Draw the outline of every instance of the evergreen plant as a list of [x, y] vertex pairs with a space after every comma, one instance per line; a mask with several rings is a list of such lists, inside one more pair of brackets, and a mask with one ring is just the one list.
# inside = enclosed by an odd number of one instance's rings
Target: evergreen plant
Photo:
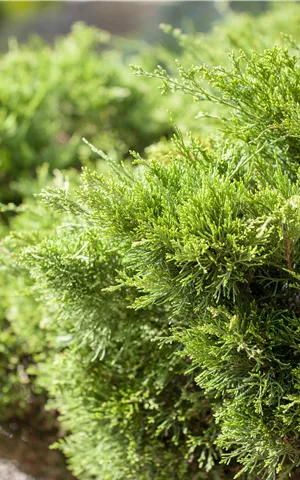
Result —
[[[166, 109], [166, 104], [174, 103], [171, 97], [162, 103], [157, 101], [160, 97], [158, 89], [147, 82], [137, 82], [132, 76], [126, 62], [134, 58], [148, 67], [155, 64], [158, 51], [133, 41], [122, 41], [94, 28], [76, 24], [69, 35], [56, 41], [54, 45], [45, 45], [38, 37], [23, 45], [18, 45], [14, 39], [9, 41], [9, 51], [0, 57], [1, 73], [0, 104], [0, 220], [0, 238], [4, 238], [9, 231], [17, 238], [22, 230], [26, 230], [23, 241], [33, 232], [39, 231], [36, 238], [41, 238], [41, 231], [48, 232], [54, 227], [53, 215], [47, 215], [36, 204], [32, 196], [48, 184], [58, 185], [63, 176], [58, 169], [74, 167], [78, 169], [83, 164], [105, 171], [105, 165], [82, 141], [83, 135], [97, 144], [117, 161], [130, 155], [128, 149], [133, 148], [141, 152], [148, 145], [170, 135], [172, 130]], [[12, 254], [3, 246], [0, 251], [5, 260], [5, 266], [1, 267], [2, 281], [0, 296], [0, 322], [1, 328], [0, 367], [1, 371], [0, 416], [1, 420], [22, 414], [32, 402], [33, 377], [24, 371], [47, 348], [43, 338], [43, 327], [39, 333], [36, 327], [44, 324], [50, 312], [44, 312], [38, 298], [27, 291], [30, 282], [23, 270], [19, 270], [14, 262], [11, 273], [6, 268]], [[67, 173], [70, 182], [76, 184], [74, 172]], [[23, 205], [16, 207], [12, 201], [18, 204], [22, 201]], [[181, 106], [175, 104], [178, 113]]]
[[196, 132], [186, 135], [178, 128], [172, 142], [147, 149], [148, 157], [133, 152], [135, 168], [119, 164], [98, 152], [110, 165], [111, 175], [104, 174], [85, 168], [77, 189], [47, 187], [39, 197], [43, 213], [54, 212], [53, 226], [40, 232], [14, 233], [4, 244], [11, 257], [10, 264], [22, 270], [30, 291], [43, 303], [49, 316], [43, 340], [50, 350], [29, 373], [37, 375], [39, 384], [48, 390], [51, 399], [49, 405], [60, 410], [61, 421], [68, 433], [58, 444], [68, 458], [71, 469], [82, 480], [140, 479], [144, 480], [233, 479], [284, 480], [297, 473], [300, 465], [299, 408], [300, 369], [299, 290], [300, 272], [300, 188], [298, 141], [299, 79], [298, 44], [289, 37], [275, 46], [231, 53], [222, 66], [199, 65], [188, 66], [183, 54], [176, 77], [162, 66], [150, 73], [138, 67], [134, 69], [137, 74], [161, 79], [163, 93], [191, 95], [196, 103], [204, 102], [199, 121], [213, 122], [213, 133], [209, 138]]

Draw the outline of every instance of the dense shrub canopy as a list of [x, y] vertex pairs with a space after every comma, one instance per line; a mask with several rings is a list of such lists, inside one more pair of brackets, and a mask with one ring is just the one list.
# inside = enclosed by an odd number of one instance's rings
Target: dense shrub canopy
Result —
[[[145, 66], [154, 66], [158, 55], [164, 56], [164, 50], [150, 49], [133, 41], [121, 41], [93, 28], [77, 24], [69, 35], [56, 41], [51, 47], [36, 38], [25, 45], [18, 45], [13, 39], [9, 45], [9, 52], [0, 57], [1, 73], [0, 106], [0, 201], [2, 202], [0, 216], [0, 237], [4, 238], [10, 229], [17, 238], [22, 237], [23, 242], [33, 242], [43, 237], [42, 231], [49, 233], [55, 224], [53, 216], [34, 206], [33, 194], [37, 193], [47, 184], [59, 186], [78, 183], [74, 171], [69, 171], [64, 178], [58, 169], [72, 166], [79, 169], [81, 164], [88, 164], [96, 169], [105, 170], [104, 160], [100, 159], [82, 141], [83, 136], [96, 143], [116, 161], [129, 156], [129, 149], [133, 148], [141, 152], [153, 142], [169, 136], [173, 130], [166, 107], [174, 105], [175, 118], [182, 117], [180, 105], [183, 99], [174, 103], [171, 97], [160, 103], [160, 91], [145, 81], [137, 82], [131, 74], [126, 62], [134, 59]], [[0, 294], [1, 353], [0, 358], [1, 381], [0, 418], [10, 417], [12, 412], [20, 414], [31, 399], [32, 378], [25, 373], [27, 367], [45, 348], [44, 333], [37, 330], [36, 326], [48, 324], [43, 320], [49, 316], [33, 293], [26, 292], [30, 281], [14, 263], [9, 275], [5, 266], [1, 270], [4, 279]], [[1, 249], [6, 265], [12, 257], [5, 248]], [[8, 203], [13, 201], [18, 203], [22, 200], [24, 204], [18, 208]], [[28, 240], [32, 233], [35, 239]]]
[[[188, 134], [176, 126], [173, 141], [164, 141], [132, 154], [135, 166], [125, 165], [98, 152], [106, 161], [111, 173], [84, 168], [80, 183], [72, 173], [70, 182], [61, 176], [59, 188], [50, 184], [38, 197], [39, 206], [30, 207], [11, 222], [13, 233], [2, 243], [11, 269], [18, 269], [20, 286], [29, 296], [10, 310], [14, 329], [20, 333], [28, 317], [20, 319], [20, 311], [26, 312], [25, 302], [36, 302], [35, 318], [24, 330], [23, 336], [36, 335], [40, 347], [32, 346], [38, 363], [27, 370], [49, 394], [51, 407], [57, 408], [68, 434], [57, 446], [65, 452], [73, 472], [82, 480], [139, 479], [143, 480], [224, 479], [286, 479], [300, 467], [299, 446], [299, 370], [300, 192], [298, 139], [299, 73], [297, 39], [279, 39], [278, 30], [283, 25], [288, 34], [297, 32], [298, 9], [292, 5], [287, 16], [277, 13], [267, 14], [254, 25], [247, 17], [241, 19], [241, 28], [246, 29], [247, 46], [240, 51], [239, 35], [229, 34], [227, 25], [207, 37], [188, 38], [175, 31], [183, 50], [176, 72], [171, 66], [159, 67], [152, 73], [139, 66], [134, 68], [136, 74], [159, 79], [164, 93], [180, 99], [186, 94], [194, 99], [201, 127]], [[216, 51], [217, 67], [211, 54], [222, 37], [226, 48], [235, 47], [228, 57], [220, 47]], [[261, 33], [266, 18], [270, 18], [269, 35], [264, 38]], [[157, 80], [133, 77], [132, 82], [147, 84]], [[206, 46], [200, 47], [199, 38], [206, 38]], [[194, 120], [185, 124], [194, 127]]]

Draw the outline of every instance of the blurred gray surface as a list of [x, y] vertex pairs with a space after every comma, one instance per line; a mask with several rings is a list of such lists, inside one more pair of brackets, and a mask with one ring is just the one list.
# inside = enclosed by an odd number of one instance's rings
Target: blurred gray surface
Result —
[[144, 1], [135, 3], [124, 1], [118, 1], [114, 2], [106, 1], [76, 2], [73, 1], [60, 3], [50, 2], [49, 6], [43, 10], [29, 18], [4, 24], [0, 33], [2, 38], [12, 36], [16, 36], [20, 42], [26, 41], [30, 35], [35, 34], [41, 36], [47, 41], [51, 42], [58, 35], [64, 35], [69, 32], [74, 22], [82, 21], [86, 23], [108, 31], [114, 34], [125, 35], [139, 30], [143, 30], [145, 24], [149, 24], [159, 7], [161, 2]]
[[212, 0], [200, 1], [179, 0], [175, 1], [158, 0], [118, 1], [100, 0], [102, 1], [90, 1], [48, 2], [46, 7], [28, 17], [0, 23], [0, 50], [6, 50], [7, 39], [12, 36], [16, 37], [19, 42], [24, 42], [32, 35], [39, 35], [46, 41], [51, 42], [59, 35], [64, 35], [69, 32], [74, 22], [82, 21], [88, 25], [92, 25], [120, 36], [134, 35], [151, 43], [169, 43], [158, 27], [160, 23], [167, 23], [175, 27], [181, 28], [185, 31], [198, 31], [205, 32], [209, 31], [214, 23], [226, 15], [230, 10], [247, 11], [256, 14], [268, 8], [269, 1], [265, 0], [248, 1], [220, 2]]
[[14, 463], [6, 460], [1, 460], [0, 458], [0, 480], [34, 480], [34, 478], [20, 471]]

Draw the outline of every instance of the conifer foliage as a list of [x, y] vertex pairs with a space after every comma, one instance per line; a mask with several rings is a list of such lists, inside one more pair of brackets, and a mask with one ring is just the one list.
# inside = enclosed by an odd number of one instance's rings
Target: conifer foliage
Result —
[[[152, 73], [136, 67], [135, 74], [161, 79], [163, 92], [188, 94], [205, 105], [199, 121], [214, 122], [211, 138], [195, 132], [185, 136], [178, 128], [171, 143], [151, 149], [146, 160], [133, 152], [134, 169], [106, 158], [111, 170], [109, 176], [84, 168], [78, 188], [46, 188], [39, 196], [40, 207], [55, 214], [55, 223], [50, 231], [13, 238], [13, 247], [20, 251], [17, 262], [30, 277], [34, 290], [43, 300], [49, 311], [48, 327], [45, 331], [45, 345], [52, 345], [48, 356], [42, 358], [35, 370], [39, 383], [49, 391], [51, 407], [59, 409], [67, 436], [56, 445], [63, 450], [75, 475], [82, 480], [139, 479], [143, 480], [258, 479], [264, 480], [287, 479], [299, 470], [300, 464], [300, 327], [300, 185], [298, 116], [300, 93], [299, 47], [290, 37], [284, 43], [262, 51], [231, 53], [224, 65], [187, 67], [180, 61], [176, 77], [160, 66]], [[12, 248], [12, 238], [7, 240], [7, 248]]]
[[18, 45], [17, 41], [10, 40], [8, 53], [0, 55], [1, 80], [0, 99], [0, 133], [1, 137], [0, 152], [1, 157], [0, 168], [0, 202], [19, 201], [24, 197], [24, 193], [19, 191], [18, 180], [30, 181], [36, 172], [36, 168], [44, 163], [48, 164], [51, 170], [56, 168], [79, 167], [84, 163], [95, 160], [90, 151], [82, 143], [83, 135], [91, 141], [100, 142], [103, 149], [116, 159], [126, 156], [131, 148], [141, 151], [148, 145], [171, 132], [166, 109], [159, 101], [159, 92], [154, 88], [147, 88], [146, 82], [137, 83], [133, 78], [125, 62], [131, 58], [145, 65], [154, 66], [157, 53], [142, 45], [122, 43], [105, 32], [78, 23], [74, 25], [70, 34], [65, 37], [57, 39], [54, 45], [45, 45], [41, 39], [36, 38], [24, 45]]

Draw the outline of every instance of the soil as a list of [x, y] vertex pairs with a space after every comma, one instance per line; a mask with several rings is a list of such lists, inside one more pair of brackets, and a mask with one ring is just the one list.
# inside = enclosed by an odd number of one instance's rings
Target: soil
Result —
[[[46, 412], [37, 405], [37, 410], [32, 412], [22, 420], [18, 419], [11, 420], [8, 424], [0, 424], [0, 459], [12, 461], [19, 470], [33, 477], [38, 480], [76, 480], [67, 469], [63, 455], [57, 450], [50, 450], [49, 446], [58, 439], [60, 435], [55, 412]], [[5, 462], [0, 463], [0, 473], [4, 466]], [[5, 468], [13, 468], [11, 464]], [[8, 480], [8, 476], [6, 478], [2, 480]]]

